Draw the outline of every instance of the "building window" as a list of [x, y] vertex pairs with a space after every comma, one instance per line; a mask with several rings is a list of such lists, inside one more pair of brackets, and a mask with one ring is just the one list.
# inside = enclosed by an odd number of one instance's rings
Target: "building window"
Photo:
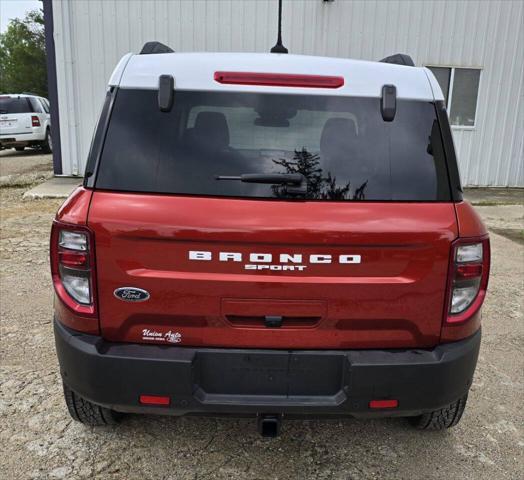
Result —
[[480, 74], [480, 69], [468, 68], [427, 66], [435, 76], [443, 92], [451, 125], [459, 127], [475, 127], [475, 120], [477, 103]]

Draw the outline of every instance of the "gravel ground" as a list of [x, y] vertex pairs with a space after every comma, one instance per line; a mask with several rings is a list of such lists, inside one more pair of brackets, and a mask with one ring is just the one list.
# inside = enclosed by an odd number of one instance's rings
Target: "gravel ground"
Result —
[[[92, 429], [72, 421], [65, 410], [52, 337], [52, 293], [47, 257], [49, 226], [60, 200], [22, 201], [23, 188], [0, 188], [1, 216], [0, 255], [1, 342], [0, 389], [0, 479], [50, 478], [145, 479], [205, 479], [209, 478], [254, 479], [314, 478], [327, 479], [435, 479], [439, 478], [510, 479], [522, 478], [524, 468], [522, 420], [524, 349], [523, 312], [524, 246], [504, 236], [492, 234], [493, 263], [490, 290], [484, 310], [482, 351], [467, 409], [461, 423], [451, 431], [426, 433], [412, 430], [403, 419], [366, 421], [353, 419], [339, 420], [289, 421], [284, 423], [282, 436], [274, 440], [263, 439], [256, 433], [254, 419], [179, 418], [147, 416], [129, 416], [119, 427]], [[524, 207], [520, 206], [478, 207], [481, 213], [494, 228], [523, 230]]]

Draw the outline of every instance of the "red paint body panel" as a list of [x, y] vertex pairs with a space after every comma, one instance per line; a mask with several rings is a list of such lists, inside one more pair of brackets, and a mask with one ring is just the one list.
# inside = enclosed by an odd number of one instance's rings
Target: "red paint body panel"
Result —
[[[143, 338], [143, 330], [180, 332], [182, 346], [197, 346], [324, 349], [426, 347], [438, 344], [440, 340], [451, 242], [458, 236], [454, 203], [298, 202], [169, 196], [95, 191], [91, 202], [88, 225], [94, 233], [96, 247], [99, 315], [102, 336], [108, 340], [151, 343]], [[244, 270], [249, 253], [271, 254], [276, 258], [283, 254], [322, 255], [361, 255], [361, 263], [301, 263], [307, 267], [301, 271]], [[149, 300], [138, 303], [121, 301], [113, 295], [114, 289], [125, 286], [146, 289], [151, 295]], [[281, 328], [260, 328], [265, 315], [284, 316]], [[188, 250], [210, 251], [214, 258], [209, 261], [188, 260]], [[242, 262], [219, 262], [218, 252], [242, 253]]]
[[[98, 318], [82, 316], [68, 308], [55, 291], [54, 302], [54, 308], [55, 314], [62, 324], [72, 329], [94, 335], [99, 335], [100, 333]], [[64, 291], [63, 295], [68, 295]]]
[[62, 205], [58, 211], [55, 219], [62, 221], [60, 222], [76, 225], [85, 225], [87, 221], [90, 202], [93, 193], [92, 190], [86, 189], [83, 187], [77, 187], [71, 194]]
[[463, 238], [472, 237], [481, 237], [487, 235], [488, 233], [487, 229], [480, 217], [469, 202], [464, 201], [455, 204], [456, 213], [459, 232], [459, 236]]

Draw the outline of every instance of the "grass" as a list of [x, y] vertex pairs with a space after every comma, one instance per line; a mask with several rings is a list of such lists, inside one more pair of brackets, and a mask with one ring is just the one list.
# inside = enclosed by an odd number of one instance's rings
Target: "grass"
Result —
[[522, 205], [523, 203], [522, 201], [518, 200], [514, 201], [470, 201], [470, 203], [474, 206], [499, 206], [518, 205]]
[[508, 239], [516, 242], [524, 246], [524, 230], [520, 229], [498, 228], [490, 228], [489, 230]]

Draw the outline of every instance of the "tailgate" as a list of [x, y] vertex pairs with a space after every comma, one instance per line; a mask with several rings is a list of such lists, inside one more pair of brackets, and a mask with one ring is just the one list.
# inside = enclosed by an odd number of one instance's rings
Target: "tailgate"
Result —
[[[89, 225], [95, 233], [100, 324], [104, 338], [114, 341], [172, 344], [187, 346], [250, 347], [291, 349], [428, 347], [438, 343], [442, 320], [450, 244], [457, 235], [453, 203], [307, 202], [205, 198], [95, 191], [89, 213]], [[134, 301], [117, 297], [113, 292], [125, 286], [149, 292], [148, 300]]]
[[28, 133], [32, 132], [31, 118], [31, 114], [25, 113], [19, 114], [0, 114], [0, 135], [14, 135]]

